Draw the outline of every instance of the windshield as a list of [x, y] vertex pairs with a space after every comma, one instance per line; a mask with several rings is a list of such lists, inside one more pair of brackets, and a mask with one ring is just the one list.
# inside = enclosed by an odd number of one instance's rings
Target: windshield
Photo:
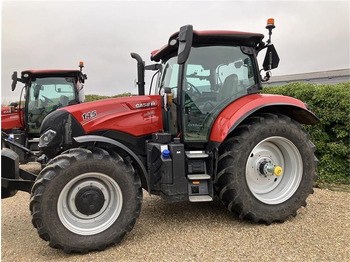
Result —
[[58, 108], [66, 106], [70, 104], [75, 104], [75, 86], [73, 77], [60, 78], [56, 77], [51, 77], [47, 78], [38, 78], [32, 81], [29, 90], [28, 88], [29, 93], [27, 97], [29, 101], [26, 101], [28, 110], [28, 117], [27, 121], [28, 125], [28, 133], [39, 133], [41, 124], [44, 118], [50, 113]]

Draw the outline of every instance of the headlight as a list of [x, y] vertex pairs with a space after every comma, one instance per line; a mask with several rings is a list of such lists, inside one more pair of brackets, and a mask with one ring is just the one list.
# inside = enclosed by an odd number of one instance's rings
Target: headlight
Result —
[[56, 135], [56, 131], [55, 131], [51, 129], [49, 129], [40, 136], [39, 142], [38, 146], [40, 147], [44, 147], [48, 145], [53, 139]]

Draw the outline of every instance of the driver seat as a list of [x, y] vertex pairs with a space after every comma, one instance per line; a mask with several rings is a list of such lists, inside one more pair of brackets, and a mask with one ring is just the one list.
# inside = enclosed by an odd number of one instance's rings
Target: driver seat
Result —
[[67, 96], [61, 95], [60, 98], [60, 103], [62, 107], [64, 107], [68, 105], [69, 103], [69, 98]]
[[222, 86], [219, 91], [218, 96], [218, 101], [222, 101], [228, 98], [233, 96], [234, 94], [238, 92], [238, 77], [236, 74], [232, 74], [228, 76], [227, 76]]

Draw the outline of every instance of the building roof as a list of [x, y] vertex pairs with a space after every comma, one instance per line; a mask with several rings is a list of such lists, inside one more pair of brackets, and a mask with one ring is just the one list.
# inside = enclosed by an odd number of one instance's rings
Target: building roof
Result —
[[296, 74], [277, 76], [272, 76], [270, 80], [263, 85], [272, 86], [283, 85], [287, 83], [294, 82], [307, 82], [321, 84], [335, 84], [350, 81], [350, 68], [346, 69], [342, 69], [325, 71], [315, 72]]

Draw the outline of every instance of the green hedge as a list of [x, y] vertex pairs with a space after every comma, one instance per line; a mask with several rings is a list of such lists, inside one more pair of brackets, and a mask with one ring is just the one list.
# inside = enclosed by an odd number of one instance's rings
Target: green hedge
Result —
[[119, 94], [114, 96], [104, 96], [92, 94], [85, 95], [85, 102], [89, 102], [97, 100], [112, 98], [121, 97], [126, 97], [131, 96], [131, 93], [121, 93], [123, 94]]
[[319, 161], [317, 169], [319, 182], [334, 183], [350, 184], [350, 92], [350, 82], [333, 85], [321, 85], [305, 83], [292, 83], [277, 87], [264, 87], [264, 93], [279, 94], [290, 96], [301, 100], [307, 104], [309, 109], [317, 115], [321, 122], [314, 126], [304, 126], [305, 130], [311, 134], [311, 139], [317, 148], [316, 155]]

